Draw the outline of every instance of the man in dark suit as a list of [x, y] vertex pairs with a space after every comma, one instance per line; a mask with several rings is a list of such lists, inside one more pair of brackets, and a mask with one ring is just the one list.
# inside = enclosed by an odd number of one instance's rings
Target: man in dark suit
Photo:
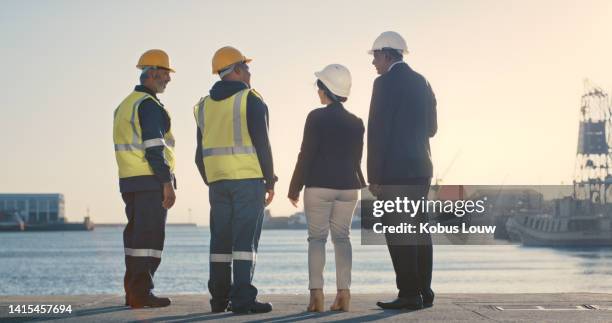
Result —
[[[398, 33], [389, 31], [381, 34], [376, 40], [370, 53], [374, 56], [372, 63], [380, 75], [374, 82], [368, 121], [368, 145], [367, 168], [370, 189], [377, 198], [383, 200], [393, 200], [406, 197], [410, 200], [418, 200], [427, 196], [432, 176], [432, 165], [429, 138], [434, 136], [437, 130], [436, 101], [434, 94], [427, 80], [403, 61], [403, 55], [408, 53], [404, 39]], [[378, 306], [385, 309], [409, 309], [414, 310], [432, 306], [434, 294], [431, 288], [432, 266], [432, 253], [431, 238], [428, 233], [419, 234], [417, 229], [417, 234], [386, 234], [388, 248], [396, 275], [396, 282], [399, 293], [397, 299], [389, 302], [377, 302]], [[397, 225], [403, 223], [410, 223], [417, 225], [428, 221], [427, 214], [417, 214], [413, 219], [405, 214], [387, 213], [382, 218], [383, 225]]]

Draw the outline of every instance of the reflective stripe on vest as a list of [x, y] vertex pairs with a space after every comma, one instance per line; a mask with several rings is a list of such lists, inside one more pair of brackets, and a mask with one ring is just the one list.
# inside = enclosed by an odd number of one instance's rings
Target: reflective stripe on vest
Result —
[[119, 176], [122, 178], [154, 174], [145, 157], [145, 149], [160, 146], [164, 147], [164, 160], [172, 172], [174, 171], [174, 138], [170, 130], [163, 137], [142, 141], [140, 121], [138, 115], [138, 109], [143, 101], [150, 98], [156, 102], [163, 110], [163, 105], [151, 95], [143, 92], [134, 91], [123, 101], [115, 111], [114, 118], [113, 136], [115, 153], [119, 170]]
[[127, 144], [115, 144], [115, 151], [133, 151], [140, 150], [144, 151], [147, 147], [148, 148], [159, 146], [165, 146], [173, 148], [175, 145], [175, 140], [165, 140], [161, 138], [155, 138], [153, 139], [145, 140], [142, 145], [137, 143]]
[[[234, 147], [203, 148], [205, 147], [203, 146], [202, 151], [203, 157], [209, 156], [222, 155], [245, 154], [255, 153], [255, 148], [252, 146], [247, 147], [243, 146], [241, 128], [241, 105], [242, 97], [246, 91], [240, 91], [235, 95], [232, 109], [233, 113], [232, 122], [234, 143]], [[199, 104], [198, 116], [200, 129], [203, 129], [205, 124], [205, 109], [204, 105], [206, 100], [202, 99]]]
[[238, 92], [232, 96], [223, 100], [216, 101], [208, 97], [202, 98], [194, 108], [194, 116], [202, 136], [202, 156], [208, 182], [212, 182], [225, 179], [236, 179], [259, 178], [263, 177], [257, 156], [249, 134], [246, 122], [246, 107], [248, 95], [251, 91], [247, 89]]
[[253, 154], [257, 152], [253, 146], [244, 147], [243, 145], [238, 147], [231, 147], [209, 148], [203, 148], [202, 151], [203, 157], [212, 156], [224, 155], [245, 154]]

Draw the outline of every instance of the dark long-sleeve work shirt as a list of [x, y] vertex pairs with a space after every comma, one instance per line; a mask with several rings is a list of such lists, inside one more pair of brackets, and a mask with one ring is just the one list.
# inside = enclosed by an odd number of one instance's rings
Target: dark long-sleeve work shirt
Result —
[[337, 189], [357, 189], [365, 186], [365, 181], [360, 168], [363, 146], [364, 126], [362, 120], [346, 110], [341, 103], [335, 102], [323, 108], [319, 108], [310, 112], [306, 120], [301, 148], [290, 184], [288, 198], [297, 199], [303, 187], [317, 187]]
[[[161, 190], [163, 183], [173, 182], [175, 175], [171, 173], [169, 165], [165, 161], [163, 150], [163, 146], [145, 148], [145, 157], [150, 166], [153, 171], [154, 175], [137, 176], [120, 179], [120, 192], [128, 192], [154, 190]], [[170, 118], [165, 110], [154, 100], [149, 98], [141, 101], [138, 111], [138, 115], [140, 122], [142, 138], [143, 142], [150, 139], [163, 138], [170, 129], [171, 125]], [[135, 91], [147, 93], [159, 100], [154, 93], [144, 86], [140, 85], [135, 87]]]
[[[266, 189], [273, 189], [277, 178], [274, 173], [273, 161], [271, 147], [268, 135], [269, 120], [268, 113], [268, 107], [256, 94], [249, 93], [246, 106], [248, 132], [256, 152], [266, 185]], [[212, 99], [217, 101], [225, 99], [248, 87], [245, 83], [236, 81], [218, 81], [213, 86], [209, 93]], [[197, 145], [195, 157], [195, 163], [205, 183], [208, 184], [202, 157], [202, 135], [200, 129], [197, 127]]]
[[386, 73], [380, 76], [375, 80], [372, 94], [368, 124], [368, 150], [367, 163], [368, 181], [372, 184], [400, 185], [412, 183], [415, 178], [425, 178], [432, 177], [433, 169], [432, 165], [429, 138], [434, 136], [437, 131], [436, 98], [427, 80], [421, 75], [410, 68], [407, 64], [402, 62], [394, 66]]

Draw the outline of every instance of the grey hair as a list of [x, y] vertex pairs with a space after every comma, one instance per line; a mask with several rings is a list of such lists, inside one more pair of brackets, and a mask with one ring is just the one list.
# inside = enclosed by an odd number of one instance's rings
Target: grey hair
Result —
[[234, 71], [237, 64], [233, 64], [228, 67], [220, 71], [219, 72], [219, 77], [222, 79], [227, 75]]
[[387, 54], [391, 59], [396, 60], [403, 60], [403, 52], [402, 50], [388, 47], [385, 47], [381, 49], [381, 51]]
[[143, 84], [144, 82], [148, 77], [147, 72], [151, 70], [155, 70], [159, 69], [155, 66], [144, 66], [140, 75], [140, 83]]

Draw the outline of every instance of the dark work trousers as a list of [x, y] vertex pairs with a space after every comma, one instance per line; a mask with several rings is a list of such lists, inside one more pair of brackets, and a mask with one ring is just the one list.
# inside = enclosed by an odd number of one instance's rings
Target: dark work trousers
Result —
[[163, 191], [141, 191], [137, 192], [121, 193], [126, 205], [125, 209], [128, 221], [123, 233], [126, 270], [124, 278], [124, 284], [125, 292], [134, 298], [139, 298], [149, 294], [154, 287], [153, 278], [161, 260], [161, 256], [164, 244], [165, 228], [167, 210], [162, 207]]
[[[211, 304], [225, 304], [230, 301], [233, 310], [249, 308], [254, 302], [258, 291], [252, 284], [255, 266], [256, 254], [260, 237], [263, 219], [265, 192], [265, 185], [262, 179], [246, 179], [242, 180], [224, 180], [212, 183], [209, 187], [210, 211], [210, 229], [211, 233], [210, 246], [210, 274], [208, 286], [211, 297]], [[232, 266], [233, 268], [233, 283], [232, 280]]]
[[[416, 227], [416, 233], [386, 234], [387, 244], [396, 276], [396, 284], [399, 291], [398, 297], [413, 297], [420, 294], [425, 301], [433, 301], [434, 294], [431, 289], [433, 253], [431, 235], [427, 233], [419, 233], [419, 224], [429, 222], [428, 214], [419, 212], [412, 218], [405, 213], [389, 213], [382, 216], [383, 225], [399, 225], [403, 223], [411, 224]], [[406, 185], [382, 186], [380, 200], [391, 200], [395, 201], [398, 196], [402, 201], [405, 196], [410, 200], [419, 200], [424, 197], [426, 198], [430, 187], [430, 178], [420, 178], [414, 180], [414, 184]]]

